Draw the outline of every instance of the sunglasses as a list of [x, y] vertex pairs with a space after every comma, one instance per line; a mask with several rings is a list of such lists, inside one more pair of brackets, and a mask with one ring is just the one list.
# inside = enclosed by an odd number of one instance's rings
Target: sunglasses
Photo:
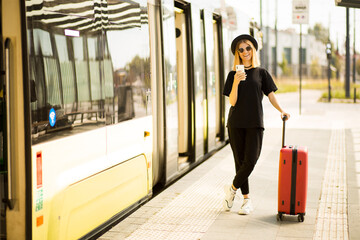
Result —
[[239, 48], [239, 52], [242, 53], [243, 53], [246, 48], [247, 53], [248, 52], [252, 50], [253, 49], [249, 46], [248, 45], [245, 49], [243, 48]]

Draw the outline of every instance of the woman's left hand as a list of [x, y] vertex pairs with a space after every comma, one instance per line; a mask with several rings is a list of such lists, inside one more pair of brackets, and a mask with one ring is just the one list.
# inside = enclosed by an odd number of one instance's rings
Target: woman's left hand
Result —
[[290, 118], [290, 114], [285, 112], [282, 112], [281, 115], [281, 119], [285, 119], [283, 118], [286, 117], [285, 120], [288, 120]]

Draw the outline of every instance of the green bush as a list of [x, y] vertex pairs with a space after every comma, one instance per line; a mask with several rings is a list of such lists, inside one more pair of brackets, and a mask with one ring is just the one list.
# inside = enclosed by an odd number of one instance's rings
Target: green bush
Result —
[[[350, 88], [350, 96], [351, 97], [347, 98], [345, 93], [345, 89], [339, 89], [331, 90], [331, 98], [343, 100], [348, 99], [352, 100], [354, 97], [354, 88]], [[324, 91], [321, 97], [323, 99], [328, 99], [328, 91]], [[356, 94], [356, 98], [359, 99], [360, 99], [360, 88], [357, 88]]]
[[316, 58], [312, 60], [310, 67], [310, 72], [312, 77], [317, 78], [321, 77], [321, 67], [319, 63], [318, 62], [318, 58]]

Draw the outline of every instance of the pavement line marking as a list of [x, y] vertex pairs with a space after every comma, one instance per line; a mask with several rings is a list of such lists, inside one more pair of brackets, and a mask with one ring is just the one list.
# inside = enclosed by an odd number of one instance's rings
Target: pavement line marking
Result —
[[345, 138], [345, 130], [343, 124], [334, 124], [332, 129], [326, 167], [322, 187], [321, 196], [319, 202], [317, 217], [313, 239], [341, 239], [348, 240], [349, 238], [348, 232], [347, 199], [346, 165]]

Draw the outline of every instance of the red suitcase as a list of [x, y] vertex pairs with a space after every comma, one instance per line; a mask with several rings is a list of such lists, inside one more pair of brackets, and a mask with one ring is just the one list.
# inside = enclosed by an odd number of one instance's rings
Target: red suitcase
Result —
[[288, 146], [284, 146], [285, 132], [285, 119], [283, 119], [283, 125], [282, 148], [280, 152], [279, 168], [278, 191], [278, 209], [277, 220], [283, 220], [283, 215], [285, 214], [298, 216], [298, 221], [303, 223], [304, 219], [306, 206], [307, 192], [308, 166], [308, 152], [307, 147]]

